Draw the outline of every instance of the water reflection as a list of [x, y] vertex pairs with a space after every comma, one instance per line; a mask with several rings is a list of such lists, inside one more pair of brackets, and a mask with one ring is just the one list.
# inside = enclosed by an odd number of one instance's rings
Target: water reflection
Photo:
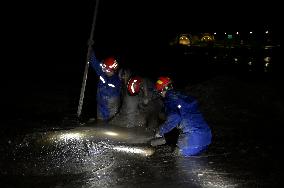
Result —
[[154, 151], [144, 144], [152, 138], [152, 133], [144, 132], [139, 129], [118, 128], [109, 126], [105, 126], [103, 127], [83, 127], [66, 130], [39, 132], [35, 132], [24, 135], [22, 139], [12, 143], [14, 143], [6, 152], [2, 162], [6, 160], [8, 163], [2, 163], [1, 174], [26, 175], [44, 175], [67, 174], [78, 174], [93, 171], [102, 166], [107, 165], [109, 160], [113, 157], [114, 153], [121, 152], [145, 156], [152, 155]]
[[226, 173], [225, 174], [224, 169], [217, 169], [212, 166], [213, 162], [209, 160], [212, 158], [208, 157], [201, 157], [183, 158], [179, 157], [176, 161], [177, 170], [181, 173], [180, 176], [183, 177], [184, 181], [193, 182], [193, 184], [197, 187], [207, 188], [216, 187], [237, 187], [239, 186], [237, 182], [235, 182], [230, 178], [226, 176], [231, 173]]
[[226, 71], [245, 72], [268, 73], [279, 71], [279, 68], [281, 68], [280, 59], [279, 47], [275, 46], [259, 46], [254, 48], [242, 47], [227, 48], [207, 47], [195, 47], [187, 48], [185, 53], [185, 61], [188, 65], [196, 66], [193, 62], [198, 62], [204, 71], [205, 67], [209, 65], [211, 71], [216, 69]]
[[[171, 147], [167, 145], [154, 148], [147, 144], [147, 140], [152, 137], [140, 130], [105, 127], [82, 127], [73, 129], [37, 132], [30, 133], [23, 136], [18, 142], [14, 141], [9, 150], [6, 151], [4, 159], [1, 163], [1, 175], [15, 176], [17, 180], [22, 179], [26, 183], [17, 187], [38, 187], [48, 180], [49, 182], [47, 187], [132, 187], [138, 185], [144, 187], [236, 187], [245, 183], [246, 178], [236, 179], [232, 178], [235, 172], [231, 171], [229, 160], [222, 149], [212, 151], [200, 156], [185, 158], [173, 155]], [[36, 180], [32, 177], [38, 177]]]

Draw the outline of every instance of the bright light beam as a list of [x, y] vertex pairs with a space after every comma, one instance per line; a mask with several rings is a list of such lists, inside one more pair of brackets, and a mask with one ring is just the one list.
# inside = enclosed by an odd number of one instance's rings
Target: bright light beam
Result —
[[144, 148], [131, 147], [125, 146], [117, 146], [113, 147], [114, 150], [123, 152], [130, 153], [139, 154], [143, 156], [149, 156], [153, 154], [155, 152], [151, 149], [147, 148], [144, 149]]
[[79, 133], [67, 133], [60, 135], [59, 139], [62, 140], [66, 141], [69, 140], [80, 140], [80, 139], [83, 135]]
[[110, 136], [118, 136], [119, 134], [111, 131], [107, 131], [103, 133]]

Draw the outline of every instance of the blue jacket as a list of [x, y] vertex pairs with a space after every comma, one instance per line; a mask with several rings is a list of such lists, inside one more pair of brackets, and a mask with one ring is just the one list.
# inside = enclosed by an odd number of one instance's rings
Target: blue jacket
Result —
[[97, 87], [97, 103], [99, 108], [98, 109], [102, 115], [105, 120], [109, 119], [110, 117], [110, 110], [108, 106], [108, 103], [110, 99], [116, 97], [120, 97], [121, 93], [121, 81], [117, 73], [113, 75], [114, 76], [108, 77], [102, 70], [101, 64], [96, 57], [94, 52], [91, 53], [90, 62], [91, 66], [95, 69], [96, 73], [99, 77], [99, 79]]
[[180, 129], [184, 133], [189, 135], [189, 142], [191, 147], [199, 147], [209, 145], [211, 142], [211, 131], [199, 110], [198, 109], [198, 104], [197, 100], [190, 96], [184, 95], [178, 92], [171, 90], [166, 93], [164, 100], [165, 111], [167, 116], [167, 120], [161, 125], [159, 133], [161, 135], [163, 135], [171, 130], [176, 127]]

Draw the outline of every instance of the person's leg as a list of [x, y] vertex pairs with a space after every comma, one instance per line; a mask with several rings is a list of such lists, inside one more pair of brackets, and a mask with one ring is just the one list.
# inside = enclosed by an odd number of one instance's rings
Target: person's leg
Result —
[[205, 151], [206, 150], [208, 146], [192, 147], [190, 145], [190, 134], [188, 133], [181, 133], [179, 137], [177, 145], [178, 147], [178, 153], [181, 155], [186, 157], [191, 156], [198, 155]]
[[187, 148], [191, 147], [189, 145], [189, 141], [190, 135], [187, 133], [180, 133], [179, 138], [178, 136], [177, 147], [174, 152], [177, 155], [183, 155], [184, 152], [182, 151], [186, 148]]
[[102, 113], [102, 108], [99, 103], [97, 106], [97, 121], [104, 121], [104, 119]]
[[203, 146], [199, 147], [185, 148], [183, 148], [181, 149], [180, 152], [183, 156], [187, 157], [199, 155], [204, 152], [207, 148], [207, 146]]
[[108, 120], [114, 117], [119, 111], [121, 101], [119, 96], [116, 96], [108, 98], [108, 100], [106, 100], [108, 113]]

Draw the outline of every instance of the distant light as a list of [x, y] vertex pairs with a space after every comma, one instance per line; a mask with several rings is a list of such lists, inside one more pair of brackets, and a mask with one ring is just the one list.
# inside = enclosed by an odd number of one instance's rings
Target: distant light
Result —
[[269, 65], [268, 61], [266, 64], [265, 62], [265, 67], [268, 67]]
[[206, 42], [214, 40], [215, 39], [211, 36], [206, 35], [202, 37], [201, 40], [201, 41], [205, 41]]
[[236, 32], [237, 36], [239, 33], [240, 32]]
[[235, 63], [237, 61], [239, 60], [236, 58], [234, 58]]
[[252, 34], [254, 32], [251, 31], [248, 33]]
[[270, 32], [268, 30], [264, 33], [268, 34]]
[[186, 36], [181, 36], [179, 39], [179, 44], [183, 45], [187, 45], [187, 46], [191, 44], [191, 43], [190, 39]]
[[110, 136], [117, 136], [119, 134], [114, 132], [108, 131], [107, 131], [103, 133]]
[[214, 36], [215, 35], [218, 33], [214, 32]]
[[249, 60], [248, 65], [251, 66], [252, 64], [251, 60], [250, 62]]
[[225, 31], [225, 36], [227, 34]]

